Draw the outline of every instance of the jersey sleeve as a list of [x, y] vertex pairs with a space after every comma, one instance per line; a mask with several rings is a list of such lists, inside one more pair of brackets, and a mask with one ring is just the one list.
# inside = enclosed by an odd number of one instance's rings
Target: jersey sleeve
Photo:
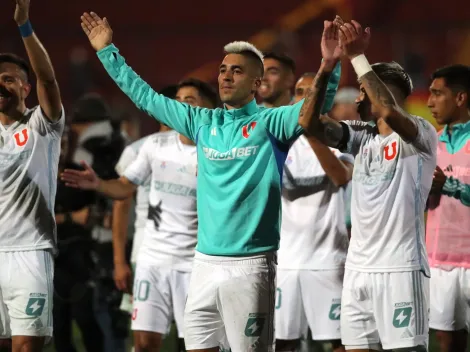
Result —
[[56, 121], [51, 121], [43, 112], [40, 106], [36, 106], [35, 108], [30, 111], [30, 115], [28, 123], [33, 129], [37, 131], [42, 135], [49, 135], [55, 138], [60, 139], [63, 133], [65, 125], [65, 115], [63, 107], [60, 118]]
[[146, 82], [129, 66], [128, 66], [116, 47], [112, 44], [97, 52], [98, 57], [106, 70], [111, 77], [119, 87], [133, 102], [137, 107], [164, 124], [189, 138], [195, 142], [197, 132], [200, 125], [207, 123], [211, 116], [213, 110], [197, 107], [193, 107], [187, 104], [181, 103], [159, 94]]
[[420, 117], [415, 116], [411, 116], [415, 123], [417, 127], [418, 133], [414, 141], [410, 143], [417, 151], [418, 153], [422, 155], [426, 158], [430, 158], [436, 154], [438, 141], [437, 131], [431, 123]]
[[[265, 124], [270, 134], [283, 143], [290, 143], [303, 133], [303, 129], [298, 123], [299, 116], [304, 100], [302, 100], [293, 105], [285, 106], [277, 108], [267, 109], [263, 112], [263, 116]], [[321, 112], [323, 115], [331, 110], [338, 87], [341, 74], [341, 65], [338, 63], [330, 76], [325, 95], [325, 100]]]
[[370, 138], [376, 133], [376, 127], [368, 123], [361, 121], [352, 120], [350, 121], [342, 121], [340, 122], [343, 127], [343, 139], [338, 147], [341, 152], [349, 154], [354, 157], [357, 155], [362, 144]]
[[131, 145], [130, 145], [126, 147], [121, 155], [119, 160], [115, 167], [115, 171], [116, 171], [118, 175], [122, 176], [126, 170], [136, 159], [138, 155], [138, 154]]
[[132, 183], [139, 186], [143, 185], [150, 176], [152, 171], [151, 168], [151, 154], [154, 148], [152, 140], [148, 139], [143, 145], [140, 150], [135, 161], [130, 164], [126, 169], [122, 175], [128, 179]]

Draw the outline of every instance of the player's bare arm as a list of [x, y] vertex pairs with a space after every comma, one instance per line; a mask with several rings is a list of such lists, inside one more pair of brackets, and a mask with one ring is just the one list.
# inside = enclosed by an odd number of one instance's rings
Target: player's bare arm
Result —
[[16, 0], [16, 6], [14, 18], [19, 27], [22, 34], [25, 47], [31, 66], [37, 78], [37, 92], [39, 104], [43, 112], [51, 121], [55, 121], [59, 120], [62, 114], [62, 107], [59, 87], [57, 82], [52, 64], [48, 54], [46, 50], [32, 29], [29, 19], [30, 0]]
[[113, 259], [114, 263], [114, 280], [117, 288], [122, 291], [127, 293], [131, 293], [132, 283], [132, 272], [126, 258], [127, 231], [128, 227], [129, 213], [131, 208], [132, 196], [122, 200], [116, 200], [113, 205], [112, 228]]
[[136, 191], [137, 186], [131, 182], [125, 177], [121, 177], [117, 179], [105, 180], [100, 179], [92, 168], [86, 163], [82, 161], [83, 170], [65, 169], [61, 175], [61, 180], [65, 182], [66, 186], [76, 188], [87, 190], [94, 190], [116, 200], [121, 200], [129, 197]]
[[340, 142], [334, 140], [328, 140], [326, 133], [325, 124], [330, 125], [327, 130], [331, 136], [333, 129], [333, 135], [341, 135], [342, 131], [342, 126], [329, 119], [321, 118], [320, 116], [325, 97], [328, 82], [331, 74], [339, 60], [342, 54], [338, 39], [338, 28], [330, 21], [324, 21], [324, 30], [322, 35], [321, 48], [323, 59], [320, 67], [311, 86], [308, 90], [299, 115], [299, 125], [301, 125], [307, 135], [315, 136], [323, 142], [334, 147]]
[[352, 179], [353, 165], [347, 162], [338, 159], [331, 149], [323, 143], [313, 136], [309, 136], [308, 139], [309, 144], [313, 150], [317, 157], [322, 167], [326, 174], [337, 187], [343, 186], [347, 184]]
[[369, 43], [371, 35], [370, 28], [363, 29], [359, 23], [353, 20], [349, 23], [344, 23], [341, 19], [334, 22], [339, 28], [339, 38], [345, 54], [349, 57], [364, 88], [371, 103], [379, 112], [381, 119], [406, 141], [414, 141], [418, 134], [418, 128], [413, 118], [406, 112], [402, 108], [397, 102], [391, 91], [372, 69], [364, 55]]

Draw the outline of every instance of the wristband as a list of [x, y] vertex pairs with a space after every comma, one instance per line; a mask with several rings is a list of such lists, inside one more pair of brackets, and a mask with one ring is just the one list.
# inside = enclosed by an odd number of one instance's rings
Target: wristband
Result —
[[351, 63], [359, 79], [361, 77], [372, 70], [372, 68], [364, 54], [360, 54], [362, 55], [357, 56], [351, 60]]
[[23, 38], [31, 36], [33, 33], [33, 29], [30, 21], [28, 19], [25, 23], [20, 26], [19, 27], [20, 33]]

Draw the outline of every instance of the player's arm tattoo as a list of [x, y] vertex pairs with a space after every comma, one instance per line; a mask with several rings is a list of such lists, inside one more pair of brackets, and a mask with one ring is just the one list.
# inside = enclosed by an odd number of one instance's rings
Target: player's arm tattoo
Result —
[[299, 114], [299, 124], [304, 130], [306, 134], [315, 136], [321, 138], [322, 131], [320, 119], [320, 114], [324, 101], [328, 83], [331, 73], [332, 72], [325, 71], [322, 66], [315, 77], [311, 87], [307, 89], [307, 93]]
[[325, 144], [331, 147], [338, 147], [344, 139], [344, 129], [342, 125], [334, 120], [326, 116], [321, 114], [331, 74], [334, 69], [330, 67], [326, 68], [322, 65], [314, 79], [312, 85], [308, 90], [303, 104], [299, 114], [299, 125], [302, 126], [306, 134], [313, 136]]
[[392, 93], [383, 81], [379, 78], [375, 72], [370, 71], [359, 78], [361, 81], [369, 99], [374, 106], [378, 109], [383, 120], [397, 133], [406, 141], [411, 142], [416, 139], [418, 132], [418, 127], [413, 117], [412, 117], [398, 105]]

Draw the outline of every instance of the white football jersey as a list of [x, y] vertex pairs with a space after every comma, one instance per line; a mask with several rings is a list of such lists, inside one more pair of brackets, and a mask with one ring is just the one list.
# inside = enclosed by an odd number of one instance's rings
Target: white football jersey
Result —
[[59, 121], [51, 122], [45, 117], [40, 107], [26, 110], [25, 119], [4, 127], [0, 122], [0, 251], [22, 251], [44, 249], [56, 249], [57, 240], [54, 208], [57, 184], [57, 177], [61, 138], [64, 128], [64, 111]]
[[[131, 261], [133, 264], [136, 260], [137, 254], [141, 244], [147, 220], [150, 188], [150, 176], [142, 185], [137, 188], [135, 204], [135, 217], [134, 226], [133, 245], [131, 255]], [[149, 135], [132, 143], [125, 148], [115, 168], [115, 169], [119, 176], [123, 176], [126, 169], [136, 160], [140, 150], [145, 141], [149, 138]]]
[[124, 171], [124, 176], [134, 184], [143, 185], [150, 176], [150, 187], [148, 216], [146, 222], [146, 229], [141, 247], [138, 254], [138, 261], [144, 261], [156, 265], [190, 271], [197, 241], [197, 210], [196, 206], [197, 164], [196, 147], [184, 145], [180, 140], [178, 133], [171, 131], [153, 135], [148, 138], [143, 145], [136, 160]]
[[433, 126], [421, 117], [413, 116], [419, 132], [414, 142], [407, 143], [395, 132], [385, 137], [378, 134], [377, 127], [360, 121], [347, 121], [350, 136], [347, 146], [347, 152], [355, 155], [351, 206], [352, 232], [346, 267], [353, 270], [368, 272], [392, 272], [421, 270], [429, 276], [429, 269], [425, 245], [424, 216], [425, 206], [432, 182], [433, 174], [436, 164], [437, 133]]
[[[306, 138], [302, 135], [292, 146], [289, 151], [284, 168], [282, 196], [282, 220], [280, 246], [278, 253], [278, 268], [287, 269], [329, 270], [344, 267], [348, 245], [348, 234], [345, 221], [345, 187], [336, 187], [326, 174]], [[332, 149], [333, 153], [341, 160], [353, 164], [354, 160], [351, 155], [340, 153], [337, 149]]]

